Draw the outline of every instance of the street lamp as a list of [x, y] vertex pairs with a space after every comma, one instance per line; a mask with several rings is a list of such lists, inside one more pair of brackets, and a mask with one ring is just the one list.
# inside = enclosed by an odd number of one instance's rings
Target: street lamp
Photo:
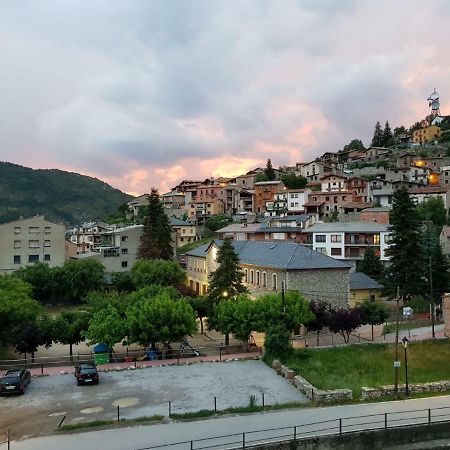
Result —
[[224, 291], [222, 295], [223, 295], [224, 298], [227, 298], [228, 296], [228, 292], [226, 291]]
[[406, 396], [409, 397], [408, 375], [407, 356], [407, 349], [408, 343], [408, 339], [405, 335], [402, 340], [402, 344], [404, 348], [405, 368], [405, 382], [406, 392]]

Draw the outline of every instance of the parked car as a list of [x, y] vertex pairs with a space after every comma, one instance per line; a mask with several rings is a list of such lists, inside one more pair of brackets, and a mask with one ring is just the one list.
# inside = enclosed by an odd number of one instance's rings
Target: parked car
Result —
[[95, 364], [89, 363], [80, 363], [75, 366], [75, 376], [77, 381], [77, 385], [86, 384], [86, 383], [91, 384], [99, 384], [99, 375]]
[[31, 381], [31, 375], [29, 371], [24, 369], [18, 369], [16, 370], [8, 370], [0, 381], [0, 394], [12, 394], [16, 393], [20, 394], [24, 394], [26, 387]]

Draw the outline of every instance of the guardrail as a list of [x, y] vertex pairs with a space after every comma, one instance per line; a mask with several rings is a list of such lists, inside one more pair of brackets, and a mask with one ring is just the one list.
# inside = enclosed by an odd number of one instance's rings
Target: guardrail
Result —
[[450, 422], [450, 407], [442, 407], [419, 410], [411, 410], [395, 412], [389, 412], [359, 416], [352, 416], [302, 424], [294, 426], [249, 431], [241, 433], [226, 434], [212, 437], [164, 444], [140, 448], [135, 450], [175, 449], [180, 450], [231, 449], [244, 449], [264, 444], [288, 441], [295, 443], [312, 437], [334, 435], [340, 435], [363, 431], [368, 431], [392, 428], [396, 428], [413, 425], [421, 425], [444, 422]]

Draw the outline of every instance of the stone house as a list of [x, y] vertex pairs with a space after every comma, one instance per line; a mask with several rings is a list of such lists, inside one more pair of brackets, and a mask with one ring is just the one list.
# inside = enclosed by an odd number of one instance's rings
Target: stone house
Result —
[[[347, 306], [349, 299], [349, 290], [350, 282], [349, 275], [350, 265], [345, 262], [328, 257], [312, 250], [303, 245], [291, 242], [232, 241], [239, 258], [241, 268], [243, 272], [243, 282], [248, 288], [252, 297], [272, 292], [281, 292], [282, 286], [287, 290], [299, 291], [308, 300], [321, 300], [326, 301], [336, 306]], [[189, 286], [198, 293], [203, 295], [207, 293], [209, 276], [217, 269], [216, 257], [222, 241], [215, 240], [187, 253], [187, 273]]]
[[172, 238], [174, 243], [177, 248], [185, 245], [195, 241], [197, 232], [195, 224], [180, 219], [174, 218], [170, 218], [170, 225], [172, 229]]
[[266, 201], [273, 201], [274, 195], [278, 193], [283, 191], [285, 185], [280, 181], [275, 180], [275, 181], [256, 182], [254, 186], [254, 202], [255, 212], [258, 214], [264, 214], [266, 211]]
[[350, 274], [350, 302], [349, 306], [354, 307], [368, 299], [374, 301], [381, 300], [381, 292], [384, 286], [380, 284], [372, 278], [361, 272], [354, 272]]

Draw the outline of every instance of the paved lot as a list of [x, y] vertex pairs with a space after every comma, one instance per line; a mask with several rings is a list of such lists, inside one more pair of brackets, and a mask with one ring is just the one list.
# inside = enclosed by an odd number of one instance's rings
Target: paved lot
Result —
[[66, 423], [74, 423], [99, 419], [111, 419], [116, 417], [119, 404], [122, 417], [132, 418], [157, 414], [168, 416], [168, 402], [172, 401], [172, 413], [214, 408], [214, 397], [217, 397], [217, 409], [223, 409], [233, 406], [244, 406], [248, 405], [250, 395], [256, 395], [260, 405], [263, 391], [266, 404], [306, 401], [305, 397], [289, 383], [260, 361], [251, 360], [242, 362], [202, 363], [180, 366], [152, 367], [143, 369], [115, 372], [101, 373], [100, 385], [77, 387], [73, 374], [33, 378], [24, 397], [0, 397], [0, 433], [11, 427], [14, 439], [26, 436], [33, 436], [52, 433], [63, 416], [67, 415]]

